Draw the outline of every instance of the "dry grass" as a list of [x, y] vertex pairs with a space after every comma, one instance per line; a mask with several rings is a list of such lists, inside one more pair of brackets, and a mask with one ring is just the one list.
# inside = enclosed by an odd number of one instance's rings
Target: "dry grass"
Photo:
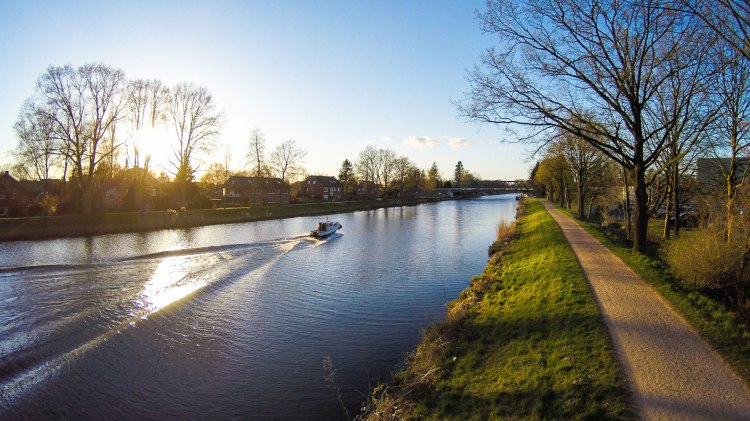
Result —
[[502, 257], [502, 251], [508, 248], [512, 239], [513, 239], [517, 230], [516, 221], [509, 222], [504, 219], [500, 219], [496, 228], [496, 241], [489, 247], [488, 254], [491, 259], [491, 263], [496, 264], [499, 262]]
[[501, 219], [498, 224], [496, 230], [496, 241], [506, 241], [510, 239], [516, 230], [516, 221], [509, 222], [504, 219]]

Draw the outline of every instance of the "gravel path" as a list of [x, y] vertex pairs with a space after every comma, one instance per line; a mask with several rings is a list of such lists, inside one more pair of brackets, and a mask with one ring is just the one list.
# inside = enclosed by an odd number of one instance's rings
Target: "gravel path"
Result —
[[636, 407], [643, 419], [686, 420], [750, 420], [750, 391], [723, 361], [721, 357], [649, 286], [614, 255], [570, 218], [560, 212], [547, 202], [545, 206], [562, 229], [584, 272], [607, 325], [619, 358], [630, 385]]

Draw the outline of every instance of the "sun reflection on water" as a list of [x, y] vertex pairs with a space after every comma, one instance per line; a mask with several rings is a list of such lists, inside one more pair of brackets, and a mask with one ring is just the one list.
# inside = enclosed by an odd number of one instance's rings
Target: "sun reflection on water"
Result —
[[169, 305], [204, 287], [210, 283], [212, 276], [208, 274], [194, 276], [194, 272], [198, 272], [203, 268], [217, 261], [218, 257], [204, 256], [178, 256], [169, 256], [161, 261], [144, 286], [143, 290], [138, 295], [135, 302], [136, 309], [133, 315], [143, 319]]

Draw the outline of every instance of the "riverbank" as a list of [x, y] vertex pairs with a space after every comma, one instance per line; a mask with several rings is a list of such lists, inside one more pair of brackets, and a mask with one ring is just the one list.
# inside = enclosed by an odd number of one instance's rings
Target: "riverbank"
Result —
[[438, 201], [438, 199], [395, 199], [391, 200], [335, 202], [254, 206], [241, 208], [203, 209], [179, 211], [142, 212], [97, 214], [86, 217], [82, 215], [73, 215], [46, 217], [12, 218], [0, 218], [0, 241], [33, 240], [69, 237], [74, 237], [180, 228], [219, 224], [248, 222], [306, 216], [325, 215], [375, 209], [387, 207], [409, 206]]
[[563, 419], [567, 418], [618, 419], [634, 417], [624, 376], [618, 364], [604, 323], [581, 270], [560, 229], [540, 203], [532, 200], [518, 221], [516, 233], [492, 248], [501, 250], [491, 257], [483, 273], [472, 278], [470, 285], [457, 300], [449, 304], [446, 319], [424, 331], [422, 342], [406, 361], [404, 369], [395, 375], [393, 387], [379, 386], [373, 392], [368, 414], [370, 419], [381, 419], [393, 416], [404, 419], [495, 419], [500, 418]]

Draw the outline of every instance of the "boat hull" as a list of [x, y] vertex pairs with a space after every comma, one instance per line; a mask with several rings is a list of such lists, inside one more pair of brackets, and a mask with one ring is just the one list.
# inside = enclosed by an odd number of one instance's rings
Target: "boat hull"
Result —
[[314, 237], [315, 238], [324, 238], [329, 236], [334, 233], [338, 230], [342, 228], [342, 225], [340, 223], [336, 223], [333, 225], [325, 230], [315, 230], [311, 231], [310, 236]]

